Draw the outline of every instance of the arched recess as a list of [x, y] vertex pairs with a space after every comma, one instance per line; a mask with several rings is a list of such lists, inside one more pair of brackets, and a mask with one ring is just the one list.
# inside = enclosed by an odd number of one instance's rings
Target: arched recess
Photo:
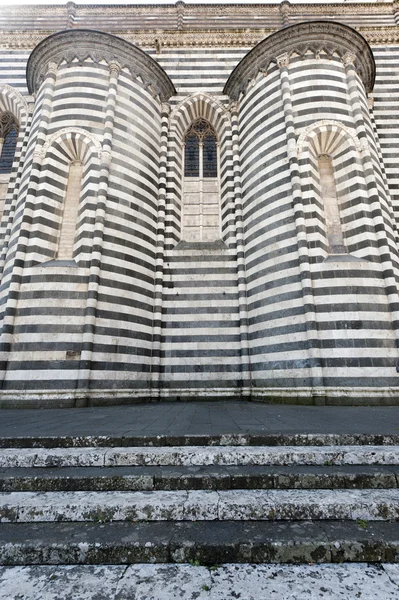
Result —
[[169, 158], [168, 167], [170, 184], [168, 188], [168, 212], [167, 233], [172, 239], [174, 243], [182, 239], [182, 214], [184, 202], [184, 145], [186, 135], [192, 125], [200, 120], [207, 122], [215, 134], [218, 147], [218, 181], [220, 201], [220, 229], [223, 240], [228, 236], [229, 216], [231, 212], [234, 195], [232, 171], [233, 163], [232, 159], [231, 126], [230, 115], [223, 105], [209, 94], [198, 92], [182, 101], [172, 112], [170, 116], [169, 145]]
[[339, 255], [361, 250], [367, 243], [364, 234], [359, 238], [359, 218], [364, 219], [367, 199], [367, 190], [361, 163], [362, 147], [356, 135], [346, 126], [336, 121], [323, 120], [313, 124], [303, 131], [298, 140], [297, 147], [298, 157], [301, 171], [302, 195], [307, 218], [307, 230], [310, 249], [317, 248], [327, 254]]
[[[29, 112], [27, 104], [20, 92], [7, 84], [0, 84], [0, 119], [3, 115], [6, 119], [10, 116], [14, 122], [11, 128], [5, 126], [6, 136], [0, 134], [3, 140], [0, 150], [0, 154], [5, 160], [2, 161], [2, 169], [0, 169], [0, 221], [2, 217], [5, 199], [8, 191], [8, 196], [10, 199], [15, 186], [15, 177], [11, 178], [12, 165], [16, 163], [20, 158], [21, 154], [22, 141], [26, 126]], [[0, 237], [3, 238], [4, 232], [1, 232]]]
[[56, 259], [69, 260], [74, 259], [84, 264], [88, 247], [88, 239], [90, 235], [90, 225], [93, 221], [95, 212], [98, 187], [101, 144], [96, 137], [83, 129], [70, 127], [57, 132], [51, 136], [43, 147], [43, 162], [33, 220], [31, 240], [34, 245], [34, 238], [43, 235], [42, 254], [38, 261]]
[[0, 112], [11, 112], [17, 120], [21, 129], [25, 126], [28, 114], [28, 107], [26, 101], [18, 91], [6, 84], [0, 84]]

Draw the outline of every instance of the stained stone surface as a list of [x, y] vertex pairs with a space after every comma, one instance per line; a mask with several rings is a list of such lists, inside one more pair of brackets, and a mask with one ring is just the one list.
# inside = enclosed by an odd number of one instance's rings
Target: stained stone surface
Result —
[[359, 600], [399, 600], [399, 565], [379, 565], [354, 563], [339, 565], [303, 565], [299, 566], [273, 565], [230, 564], [209, 569], [201, 566], [187, 565], [159, 565], [46, 567], [42, 566], [24, 567], [0, 567], [0, 600], [175, 600], [180, 598], [186, 600], [225, 600], [229, 599], [250, 600]]
[[236, 465], [321, 465], [399, 465], [399, 446], [326, 446], [322, 447], [294, 446], [249, 446], [245, 447], [235, 446], [209, 447], [204, 446], [176, 447], [100, 448], [36, 448], [12, 448], [2, 449], [0, 456], [0, 468], [9, 468], [88, 466], [163, 466]]
[[399, 489], [370, 490], [232, 490], [212, 491], [208, 490], [188, 491], [118, 492], [20, 492], [0, 493], [0, 522], [88, 521], [103, 522], [131, 520], [135, 521], [184, 520], [268, 520], [349, 519], [378, 520], [395, 519], [399, 518]]

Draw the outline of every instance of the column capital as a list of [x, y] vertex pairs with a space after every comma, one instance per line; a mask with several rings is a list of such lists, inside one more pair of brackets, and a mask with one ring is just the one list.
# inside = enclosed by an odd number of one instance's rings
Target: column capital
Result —
[[356, 60], [356, 54], [352, 52], [348, 51], [343, 55], [342, 60], [344, 66], [354, 66], [354, 64]]
[[369, 110], [372, 110], [374, 107], [374, 99], [373, 95], [369, 95], [367, 98], [368, 106]]
[[169, 116], [170, 112], [171, 112], [171, 108], [169, 103], [163, 102], [161, 105], [161, 113], [164, 115]]
[[238, 113], [238, 108], [239, 106], [237, 101], [231, 101], [228, 109], [230, 113]]
[[56, 75], [58, 68], [58, 64], [54, 62], [49, 62], [47, 66], [47, 74], [51, 74]]
[[288, 67], [289, 65], [289, 56], [286, 52], [276, 57], [277, 64], [279, 68]]
[[110, 74], [116, 76], [120, 73], [121, 69], [121, 68], [120, 64], [116, 61], [111, 61], [109, 64], [109, 68]]

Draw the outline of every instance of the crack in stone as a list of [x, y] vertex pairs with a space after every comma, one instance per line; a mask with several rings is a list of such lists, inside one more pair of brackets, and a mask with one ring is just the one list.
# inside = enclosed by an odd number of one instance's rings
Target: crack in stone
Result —
[[119, 591], [121, 591], [117, 588], [119, 588], [120, 584], [124, 578], [128, 570], [130, 569], [131, 565], [125, 565], [121, 574], [120, 575], [116, 584], [114, 598], [109, 600], [118, 600]]
[[215, 491], [217, 495], [218, 499], [216, 507], [216, 511], [217, 519], [218, 521], [222, 520], [220, 518], [220, 511], [221, 495], [219, 490], [215, 490]]
[[379, 568], [385, 573], [389, 580], [395, 587], [399, 589], [399, 585], [395, 579], [393, 579], [388, 571], [386, 571], [384, 563], [380, 565], [375, 565]]

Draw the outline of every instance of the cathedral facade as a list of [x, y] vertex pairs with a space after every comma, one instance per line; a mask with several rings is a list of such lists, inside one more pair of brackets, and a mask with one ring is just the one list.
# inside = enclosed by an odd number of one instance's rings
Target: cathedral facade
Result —
[[152, 400], [237, 398], [312, 404], [399, 404], [399, 268], [398, 251], [399, 189], [399, 5], [389, 2], [330, 5], [292, 4], [286, 1], [279, 5], [187, 5], [182, 2], [161, 6], [29, 6], [0, 8], [0, 147], [1, 244], [0, 265], [0, 406], [81, 406]]

